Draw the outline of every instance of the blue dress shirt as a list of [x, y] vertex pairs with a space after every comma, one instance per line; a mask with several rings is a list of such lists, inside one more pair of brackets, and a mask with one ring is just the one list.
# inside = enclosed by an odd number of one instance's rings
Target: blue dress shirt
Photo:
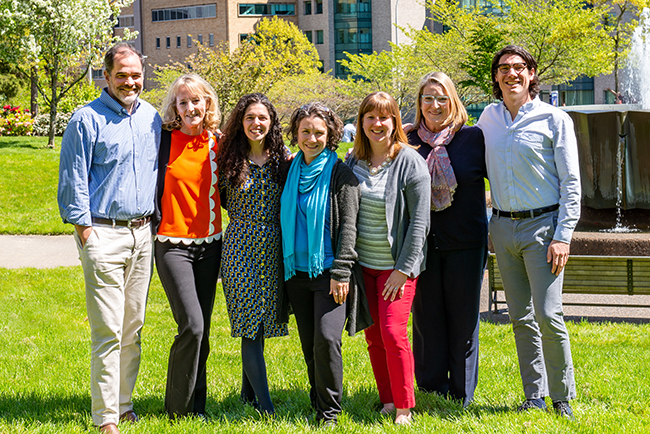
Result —
[[85, 226], [92, 226], [92, 217], [120, 220], [129, 220], [153, 214], [157, 169], [157, 158], [160, 139], [161, 119], [158, 113], [149, 103], [138, 99], [131, 114], [107, 93], [105, 88], [101, 96], [76, 112], [67, 127], [62, 140], [60, 158], [58, 197], [60, 214], [64, 222]]
[[514, 120], [503, 102], [489, 105], [482, 113], [477, 124], [483, 132], [485, 140], [487, 170], [491, 188], [493, 207], [502, 211], [521, 211], [541, 208], [559, 204], [558, 224], [554, 236], [555, 240], [569, 243], [580, 215], [581, 190], [577, 142], [572, 120], [565, 112], [541, 101], [537, 96], [534, 100], [523, 105]]

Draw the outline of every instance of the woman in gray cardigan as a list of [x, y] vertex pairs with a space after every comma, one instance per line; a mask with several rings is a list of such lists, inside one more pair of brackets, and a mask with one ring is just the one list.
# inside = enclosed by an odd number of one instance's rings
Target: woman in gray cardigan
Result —
[[331, 110], [319, 103], [310, 103], [295, 110], [291, 118], [288, 132], [292, 144], [300, 149], [292, 163], [281, 199], [281, 221], [286, 291], [295, 315], [311, 388], [310, 397], [318, 422], [333, 427], [341, 410], [343, 367], [341, 349], [341, 335], [347, 319], [347, 331], [352, 336], [372, 323], [362, 284], [363, 279], [355, 250], [357, 215], [359, 207], [359, 184], [351, 170], [338, 159], [336, 152], [342, 133], [342, 122]]
[[410, 147], [403, 131], [398, 105], [388, 93], [378, 92], [366, 97], [360, 107], [357, 123], [360, 127], [354, 143], [354, 151], [348, 161], [359, 181], [361, 190], [357, 243], [357, 250], [364, 277], [365, 289], [374, 325], [365, 330], [369, 353], [383, 409], [379, 412], [386, 415], [396, 411], [395, 424], [407, 424], [411, 422], [411, 408], [415, 407], [414, 386], [414, 361], [407, 333], [407, 327], [418, 276], [425, 268], [426, 237], [429, 229], [430, 189], [430, 177], [424, 160]]

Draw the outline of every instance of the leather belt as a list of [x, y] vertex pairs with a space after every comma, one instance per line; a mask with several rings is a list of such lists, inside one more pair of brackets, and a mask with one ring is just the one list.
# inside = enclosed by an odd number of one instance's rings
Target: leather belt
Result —
[[504, 217], [513, 219], [518, 219], [533, 218], [546, 213], [559, 209], [559, 204], [549, 206], [545, 207], [536, 209], [521, 211], [512, 211], [514, 212], [501, 211], [495, 208], [494, 207], [492, 211], [494, 216], [500, 217]]
[[108, 219], [97, 217], [92, 217], [92, 222], [97, 224], [108, 225], [114, 227], [118, 226], [122, 227], [126, 227], [132, 229], [136, 229], [141, 227], [145, 225], [151, 221], [151, 215], [131, 220], [120, 220]]

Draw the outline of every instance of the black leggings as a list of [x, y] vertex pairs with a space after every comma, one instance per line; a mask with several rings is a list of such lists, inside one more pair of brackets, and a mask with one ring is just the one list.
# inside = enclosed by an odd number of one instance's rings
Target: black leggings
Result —
[[262, 324], [255, 339], [242, 337], [241, 351], [243, 372], [242, 377], [241, 399], [245, 402], [253, 405], [261, 411], [270, 415], [274, 413], [274, 407], [270, 397], [264, 354], [264, 330]]

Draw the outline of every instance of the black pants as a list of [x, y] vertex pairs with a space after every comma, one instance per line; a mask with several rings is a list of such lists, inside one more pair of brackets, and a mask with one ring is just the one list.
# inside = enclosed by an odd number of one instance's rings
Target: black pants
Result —
[[212, 313], [221, 258], [221, 239], [208, 243], [186, 245], [155, 241], [155, 256], [158, 273], [169, 302], [175, 320], [178, 326], [178, 333], [171, 347], [168, 368], [165, 402], [165, 408], [170, 416], [193, 414], [203, 414], [205, 410], [207, 390], [206, 381], [206, 363], [209, 352], [209, 341], [210, 321]]
[[302, 349], [308, 372], [308, 376], [311, 388], [310, 397], [312, 405], [316, 410], [316, 420], [336, 420], [341, 408], [343, 371], [341, 347], [341, 337], [346, 318], [346, 303], [339, 305], [329, 293], [330, 289], [330, 275], [327, 271], [314, 279], [310, 279], [307, 273], [299, 272], [286, 282], [287, 292], [296, 318]]
[[415, 375], [419, 390], [447, 395], [454, 399], [462, 400], [464, 406], [468, 405], [473, 399], [478, 380], [479, 325], [480, 295], [482, 280], [487, 258], [487, 247], [459, 250], [440, 250], [428, 248], [426, 271], [419, 278], [412, 310], [413, 314], [413, 349], [415, 365]]

